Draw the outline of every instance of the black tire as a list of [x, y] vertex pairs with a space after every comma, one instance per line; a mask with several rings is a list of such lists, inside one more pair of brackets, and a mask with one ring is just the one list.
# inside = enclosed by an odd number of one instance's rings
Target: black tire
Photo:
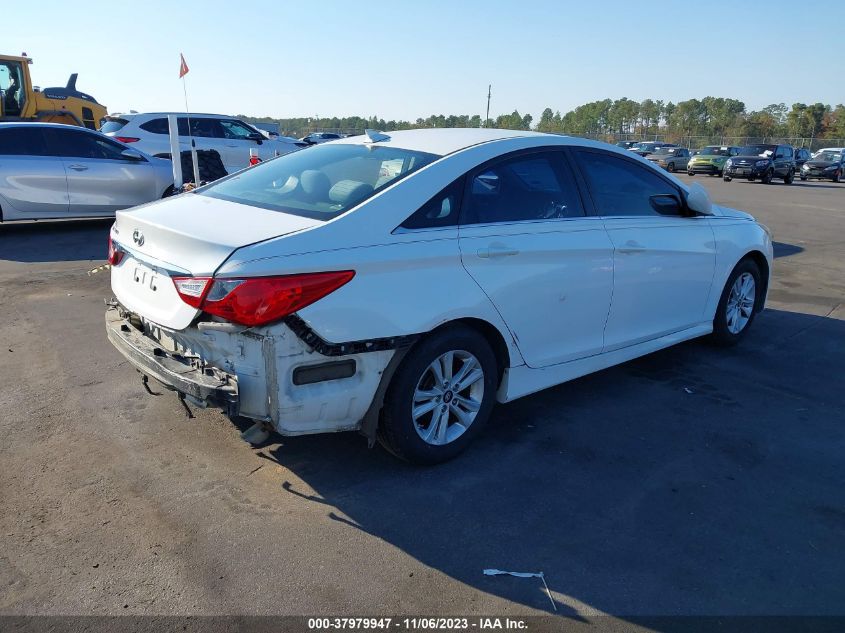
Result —
[[807, 179], [807, 177], [803, 175], [801, 175], [799, 176], [801, 181], [806, 181]]
[[832, 178], [832, 182], [837, 183], [839, 183], [841, 179], [841, 170], [837, 170]]
[[667, 166], [667, 171], [671, 173], [674, 173], [675, 171], [675, 164], [673, 163], [669, 163]]
[[789, 185], [790, 183], [791, 185], [794, 180], [794, 170], [790, 169], [785, 177], [784, 176], [783, 183]]
[[[750, 328], [756, 315], [761, 310], [764, 289], [760, 271], [758, 266], [750, 257], [740, 261], [729, 276], [721, 295], [713, 322], [713, 331], [710, 337], [712, 342], [721, 346], [731, 346], [738, 343]], [[732, 332], [728, 325], [728, 317], [727, 310], [732, 288], [737, 279], [746, 272], [753, 277], [755, 284], [754, 304], [751, 309], [750, 315], [744, 326], [737, 332]]]
[[173, 185], [169, 185], [165, 191], [163, 192], [162, 199], [173, 196], [175, 193], [175, 189]]
[[[454, 325], [436, 331], [416, 344], [408, 353], [394, 375], [385, 395], [378, 432], [379, 442], [390, 452], [401, 459], [417, 464], [434, 464], [447, 461], [459, 455], [483, 429], [488, 420], [495, 401], [495, 393], [498, 386], [498, 367], [495, 355], [484, 337], [474, 329], [461, 325]], [[483, 372], [483, 394], [475, 417], [463, 433], [448, 443], [437, 445], [426, 442], [417, 430], [412, 414], [414, 394], [419, 382], [428, 375], [429, 368], [435, 360], [450, 351], [464, 351], [474, 356]], [[449, 416], [448, 427], [455, 428], [451, 423], [452, 414], [447, 406]], [[454, 398], [451, 394], [448, 401], [444, 398], [437, 402], [448, 402]], [[459, 390], [463, 395], [467, 390]], [[433, 423], [433, 415], [428, 424]]]
[[761, 183], [766, 184], [771, 184], [774, 175], [772, 170], [768, 170], [760, 179]]
[[725, 182], [729, 182], [733, 179], [729, 176], [725, 175], [724, 177], [723, 175], [723, 181]]
[[687, 171], [688, 176], [692, 176], [691, 177], [695, 176], [695, 173], [691, 171]]

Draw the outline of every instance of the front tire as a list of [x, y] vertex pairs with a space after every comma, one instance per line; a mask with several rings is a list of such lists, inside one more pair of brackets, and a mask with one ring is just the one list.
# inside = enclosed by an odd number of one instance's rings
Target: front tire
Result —
[[718, 304], [713, 323], [713, 332], [710, 337], [716, 344], [724, 346], [732, 346], [739, 342], [748, 330], [761, 306], [763, 294], [762, 276], [756, 263], [750, 259], [743, 259], [733, 270], [727, 281]]
[[806, 181], [807, 179], [807, 177], [803, 175], [801, 175], [799, 176], [801, 181]]
[[766, 184], [771, 184], [774, 175], [772, 170], [768, 170], [760, 179], [761, 183]]
[[841, 179], [841, 171], [837, 170], [832, 178], [832, 182], [837, 183], [839, 183]]
[[667, 166], [667, 171], [671, 173], [674, 173], [675, 171], [675, 164], [673, 163], [669, 163]]
[[418, 464], [436, 464], [452, 459], [464, 450], [487, 423], [495, 401], [495, 394], [498, 383], [498, 367], [495, 355], [484, 337], [476, 331], [463, 325], [455, 325], [436, 331], [411, 349], [394, 376], [386, 393], [378, 439], [387, 450], [403, 460]]
[[784, 183], [787, 184], [791, 184], [794, 180], [794, 172], [791, 168], [786, 176], [785, 178], [784, 176]]
[[729, 176], [725, 175], [724, 177], [723, 175], [723, 181], [725, 182], [729, 182], [733, 179]]

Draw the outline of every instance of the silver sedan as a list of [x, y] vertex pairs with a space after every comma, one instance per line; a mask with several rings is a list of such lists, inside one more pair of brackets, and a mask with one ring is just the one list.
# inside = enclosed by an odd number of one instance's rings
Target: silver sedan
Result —
[[33, 123], [0, 123], [0, 221], [111, 216], [115, 211], [159, 199], [171, 192], [173, 182], [171, 161], [147, 155], [92, 130], [61, 124]]

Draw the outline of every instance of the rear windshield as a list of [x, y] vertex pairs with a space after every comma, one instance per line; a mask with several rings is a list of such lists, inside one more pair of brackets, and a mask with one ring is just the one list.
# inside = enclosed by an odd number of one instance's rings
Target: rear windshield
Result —
[[110, 133], [117, 132], [127, 124], [129, 120], [115, 117], [108, 117], [101, 120], [101, 124], [100, 131], [103, 133]]
[[369, 198], [389, 185], [437, 159], [438, 155], [383, 146], [370, 145], [324, 144], [293, 152], [241, 172], [201, 190], [198, 194], [320, 220], [330, 220]]

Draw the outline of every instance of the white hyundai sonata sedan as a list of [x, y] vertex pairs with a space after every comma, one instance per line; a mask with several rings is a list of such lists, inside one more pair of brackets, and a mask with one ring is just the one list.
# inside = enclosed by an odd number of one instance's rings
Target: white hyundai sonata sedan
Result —
[[748, 330], [765, 301], [772, 262], [771, 234], [747, 213], [714, 205], [701, 185], [688, 186], [628, 151], [580, 138], [493, 129], [430, 129], [361, 135], [288, 154], [189, 193], [117, 214], [108, 245], [114, 300], [105, 314], [109, 340], [142, 374], [175, 391], [188, 405], [217, 407], [286, 436], [356, 429], [402, 458], [419, 463], [441, 462], [460, 453], [485, 426], [495, 401], [505, 402], [692, 338], [709, 335], [720, 344], [735, 344]]

